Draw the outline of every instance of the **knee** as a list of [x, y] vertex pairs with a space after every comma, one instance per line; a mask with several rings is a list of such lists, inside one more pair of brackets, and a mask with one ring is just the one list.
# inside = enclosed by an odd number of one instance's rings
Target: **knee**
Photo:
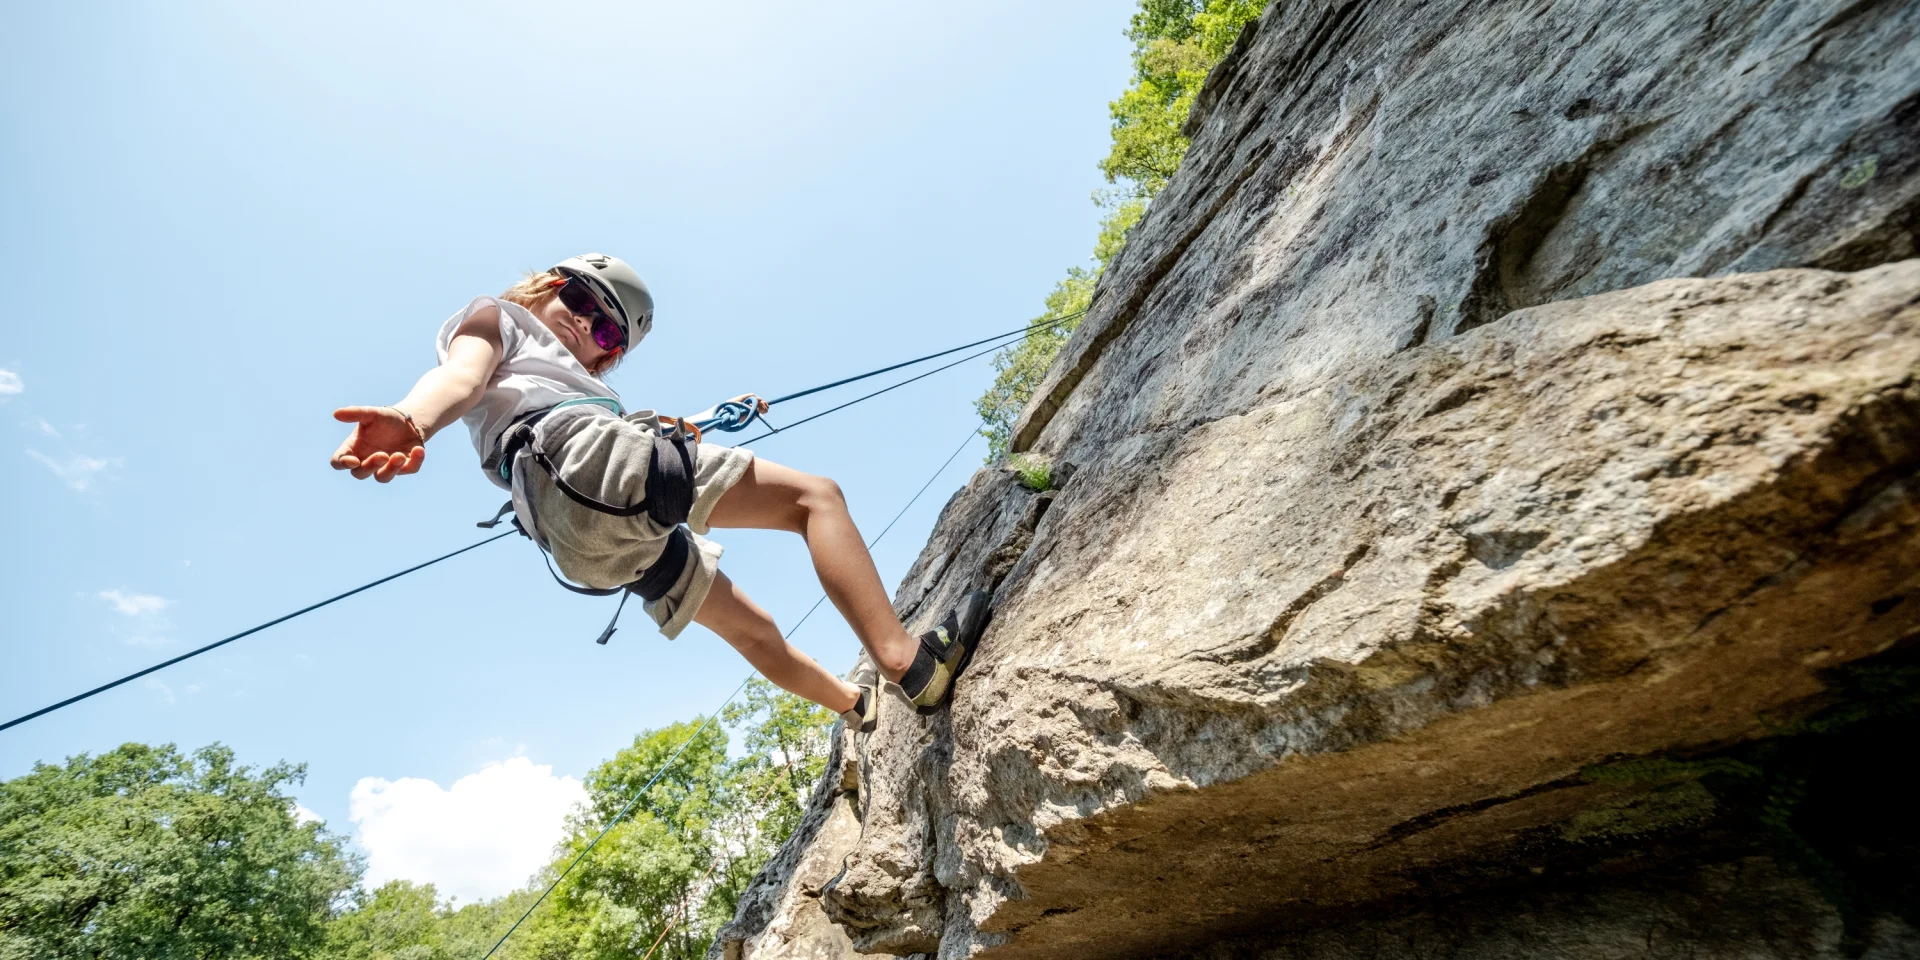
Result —
[[830, 478], [809, 475], [803, 480], [801, 494], [796, 503], [798, 517], [804, 530], [804, 522], [814, 516], [822, 514], [845, 514], [848, 510], [844, 494], [840, 486]]
[[777, 625], [768, 620], [763, 623], [756, 623], [748, 625], [734, 636], [727, 638], [737, 651], [752, 662], [758, 663], [784, 647], [785, 641]]

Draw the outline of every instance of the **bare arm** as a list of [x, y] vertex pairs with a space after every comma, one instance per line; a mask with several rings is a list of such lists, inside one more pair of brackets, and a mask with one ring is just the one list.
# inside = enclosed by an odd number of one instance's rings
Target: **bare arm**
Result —
[[485, 388], [502, 356], [498, 307], [488, 306], [471, 315], [452, 337], [446, 362], [426, 372], [400, 403], [393, 406], [358, 406], [336, 409], [335, 419], [357, 425], [329, 462], [336, 469], [350, 470], [357, 479], [372, 477], [381, 482], [390, 481], [393, 476], [418, 472], [425, 459], [424, 441], [471, 410], [484, 396]]

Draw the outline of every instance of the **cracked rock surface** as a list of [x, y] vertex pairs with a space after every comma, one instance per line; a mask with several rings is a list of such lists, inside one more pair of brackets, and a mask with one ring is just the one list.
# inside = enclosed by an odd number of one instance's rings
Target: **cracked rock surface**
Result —
[[[1126, 957], [1189, 953], [1257, 931], [1296, 930], [1304, 940], [1244, 956], [1370, 956], [1353, 910], [1475, 888], [1463, 865], [1496, 860], [1533, 832], [1640, 801], [1637, 787], [1579, 775], [1609, 758], [1721, 748], [1767, 734], [1823, 695], [1825, 670], [1895, 648], [1920, 624], [1920, 428], [1920, 5], [1895, 2], [1514, 3], [1278, 2], [1210, 78], [1194, 113], [1187, 162], [1133, 234], [1016, 430], [1016, 445], [1072, 470], [1064, 488], [1035, 494], [1002, 470], [982, 470], [948, 505], [895, 603], [917, 630], [975, 586], [994, 590], [995, 620], [949, 711], [923, 718], [889, 698], [873, 735], [848, 738], [802, 829], [758, 881], [713, 949], [728, 960], [858, 956]], [[1589, 945], [1553, 955], [1609, 958], [1646, 911], [1729, 888], [1726, 857], [1678, 881], [1666, 902], [1629, 885], [1539, 902], [1562, 918], [1469, 931], [1403, 918], [1404, 942], [1482, 943], [1485, 956], [1549, 926]], [[1806, 936], [1763, 956], [1834, 956], [1816, 917]]]

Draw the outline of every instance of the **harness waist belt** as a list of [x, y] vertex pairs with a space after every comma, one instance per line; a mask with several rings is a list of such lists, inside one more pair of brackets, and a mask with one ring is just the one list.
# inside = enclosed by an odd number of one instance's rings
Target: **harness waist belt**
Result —
[[517, 421], [501, 436], [501, 471], [511, 483], [510, 472], [518, 452], [526, 447], [535, 461], [563, 494], [584, 507], [613, 516], [630, 517], [645, 513], [658, 524], [670, 527], [685, 522], [690, 513], [694, 498], [694, 454], [688, 445], [688, 438], [677, 431], [668, 436], [654, 435], [643, 501], [621, 506], [610, 504], [582, 492], [568, 482], [538, 442], [536, 427], [551, 410], [534, 412]]

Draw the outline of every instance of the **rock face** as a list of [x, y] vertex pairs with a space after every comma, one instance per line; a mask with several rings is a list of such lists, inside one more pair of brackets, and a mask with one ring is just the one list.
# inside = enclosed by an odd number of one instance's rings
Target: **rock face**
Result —
[[[1682, 841], [1721, 813], [1697, 779], [1596, 775], [1622, 759], [1735, 750], [1832, 701], [1833, 670], [1868, 657], [1900, 656], [1920, 630], [1920, 417], [1920, 5], [1905, 2], [1475, 3], [1279, 1], [1211, 77], [1192, 118], [1188, 160], [1136, 230], [1016, 431], [1016, 446], [1073, 468], [1064, 488], [1037, 494], [988, 469], [952, 499], [895, 602], [920, 626], [976, 585], [994, 589], [996, 618], [950, 711], [925, 719], [891, 699], [871, 736], [846, 738], [846, 769], [818, 791], [810, 820], [759, 880], [713, 950], [729, 960], [882, 954], [1003, 957], [1512, 955], [1523, 940], [1568, 957], [1616, 957], [1664, 921], [1677, 954], [1833, 956], [1843, 940], [1889, 955], [1920, 955], [1920, 939], [1899, 920], [1845, 921], [1791, 865], [1735, 842]], [[1670, 918], [1693, 904], [1745, 932], [1715, 941]], [[1752, 929], [1793, 928], [1759, 953]], [[1541, 875], [1565, 882], [1496, 896]]]

